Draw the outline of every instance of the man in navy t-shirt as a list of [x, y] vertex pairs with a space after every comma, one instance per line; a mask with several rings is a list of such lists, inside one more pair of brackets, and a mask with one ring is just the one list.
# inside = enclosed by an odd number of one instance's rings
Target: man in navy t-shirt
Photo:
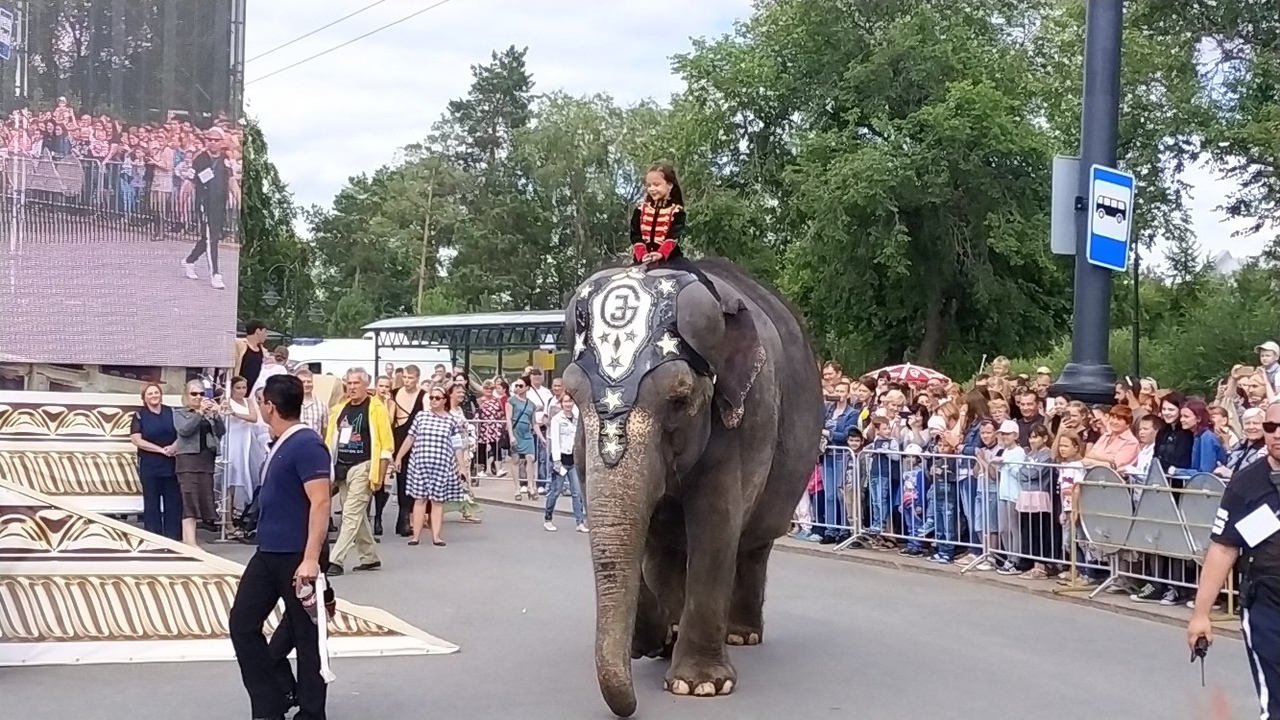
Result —
[[296, 703], [300, 709], [294, 720], [325, 720], [326, 683], [321, 676], [317, 626], [296, 596], [298, 586], [315, 582], [321, 567], [328, 564], [327, 533], [330, 514], [330, 455], [320, 436], [299, 421], [304, 394], [300, 379], [287, 375], [276, 375], [265, 381], [261, 411], [274, 439], [265, 469], [259, 499], [258, 548], [242, 575], [229, 620], [230, 634], [255, 719], [282, 720], [294, 702], [279, 678], [277, 661], [273, 659], [263, 633], [263, 625], [282, 598], [285, 605], [285, 620], [278, 632], [287, 627], [297, 651]]

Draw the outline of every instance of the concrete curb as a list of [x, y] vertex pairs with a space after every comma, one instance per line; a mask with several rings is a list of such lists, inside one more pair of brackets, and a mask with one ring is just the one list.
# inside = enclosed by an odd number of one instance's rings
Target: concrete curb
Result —
[[[1142, 620], [1154, 622], [1177, 628], [1185, 628], [1186, 618], [1148, 610], [1142, 605], [1091, 600], [1084, 595], [1054, 593], [1052, 588], [1023, 585], [976, 573], [962, 574], [946, 567], [900, 562], [890, 557], [879, 557], [853, 552], [836, 552], [780, 539], [773, 548], [783, 552], [861, 565], [955, 579], [959, 581], [978, 583], [988, 586]], [[476, 499], [479, 504], [543, 513], [544, 505], [509, 500], [481, 497], [477, 495]], [[1243, 636], [1238, 624], [1233, 621], [1214, 622], [1215, 635], [1241, 640]], [[558, 508], [554, 513], [559, 516], [572, 517], [571, 512]]]

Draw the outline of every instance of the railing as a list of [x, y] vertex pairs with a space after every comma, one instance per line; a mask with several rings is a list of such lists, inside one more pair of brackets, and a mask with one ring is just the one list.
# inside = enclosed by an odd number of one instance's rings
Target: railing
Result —
[[1123, 476], [1108, 467], [1085, 469], [1078, 464], [986, 463], [970, 456], [899, 452], [869, 449], [854, 453], [840, 446], [826, 450], [797, 512], [794, 535], [798, 540], [833, 545], [837, 551], [853, 548], [891, 551], [941, 564], [958, 564], [963, 572], [996, 572], [1029, 580], [1059, 580], [1055, 593], [1085, 592], [1092, 598], [1103, 592], [1130, 595], [1132, 600], [1172, 606], [1185, 604], [1192, 599], [1201, 559], [1225, 484], [1216, 476], [1203, 473], [1168, 476], [1156, 463], [1142, 476]]
[[[195, 178], [172, 175], [169, 183], [147, 178], [145, 164], [70, 157], [57, 159], [47, 154], [37, 157], [10, 154], [2, 156], [3, 170], [0, 175], [0, 232], [23, 232], [22, 241], [38, 243], [92, 243], [164, 238], [179, 235], [194, 236], [201, 232], [202, 217], [197, 202]], [[213, 213], [209, 221], [216, 226], [213, 233], [225, 241], [238, 238], [241, 202], [238, 180], [231, 179], [222, 216]]]

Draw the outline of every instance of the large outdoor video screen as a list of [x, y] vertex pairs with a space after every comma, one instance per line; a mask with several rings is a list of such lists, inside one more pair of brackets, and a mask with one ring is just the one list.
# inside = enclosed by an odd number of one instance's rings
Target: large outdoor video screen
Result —
[[207, 367], [230, 365], [236, 326], [242, 173], [241, 116], [244, 0], [0, 0], [0, 154], [0, 362]]

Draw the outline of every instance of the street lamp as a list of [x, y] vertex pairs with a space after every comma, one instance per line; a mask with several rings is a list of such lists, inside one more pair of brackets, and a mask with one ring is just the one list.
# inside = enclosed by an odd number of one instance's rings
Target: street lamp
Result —
[[269, 285], [262, 297], [262, 301], [268, 306], [273, 308], [280, 302], [281, 298], [276, 292], [274, 288]]

